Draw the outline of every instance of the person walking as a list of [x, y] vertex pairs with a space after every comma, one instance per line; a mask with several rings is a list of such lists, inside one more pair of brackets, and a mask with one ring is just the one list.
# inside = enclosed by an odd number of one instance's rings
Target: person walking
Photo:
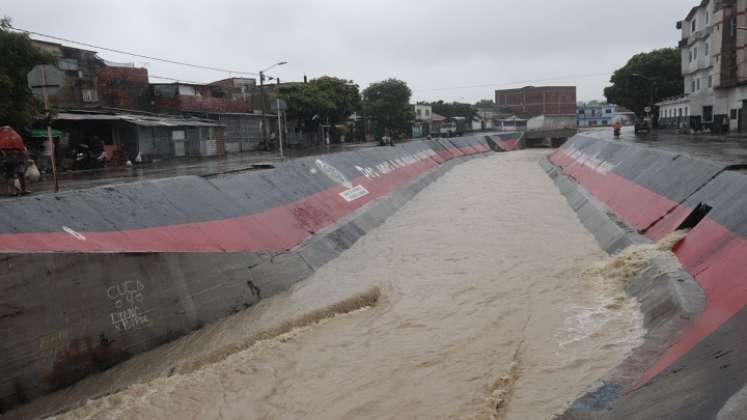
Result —
[[0, 128], [0, 163], [8, 184], [8, 193], [13, 196], [30, 193], [26, 186], [26, 179], [25, 175], [26, 167], [26, 163], [29, 159], [29, 155], [21, 136], [8, 126], [4, 126]]

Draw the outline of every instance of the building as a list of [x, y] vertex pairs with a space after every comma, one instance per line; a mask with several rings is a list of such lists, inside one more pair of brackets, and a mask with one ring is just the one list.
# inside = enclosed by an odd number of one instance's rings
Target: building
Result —
[[202, 113], [251, 113], [253, 108], [244, 100], [234, 99], [231, 92], [226, 92], [221, 86], [209, 84], [196, 84], [176, 82], [174, 83], [161, 83], [151, 84], [153, 106], [156, 113], [169, 114]]
[[500, 131], [527, 131], [528, 120], [523, 118], [518, 117], [514, 115], [509, 116], [504, 116], [497, 118], [494, 122], [494, 128]]
[[659, 110], [658, 121], [659, 127], [677, 129], [686, 128], [690, 128], [690, 100], [687, 95], [681, 95], [677, 97], [667, 99], [657, 104]]
[[682, 53], [682, 74], [684, 78], [684, 90], [682, 96], [663, 101], [658, 104], [659, 108], [660, 125], [716, 132], [733, 131], [747, 131], [743, 109], [747, 103], [747, 31], [739, 29], [747, 26], [747, 17], [744, 12], [747, 8], [747, 0], [702, 0], [700, 4], [692, 8], [685, 18], [677, 23], [677, 27], [681, 32], [681, 40], [679, 46]]
[[216, 121], [120, 112], [67, 111], [58, 113], [52, 125], [63, 133], [60, 142], [61, 149], [57, 152], [62, 168], [71, 166], [66, 162], [75, 157], [74, 153], [65, 152], [78, 150], [84, 143], [87, 149], [94, 150], [102, 148], [108, 159], [119, 162], [130, 161], [134, 162], [164, 160], [182, 157], [201, 157], [220, 156], [224, 154], [224, 126]]
[[432, 106], [423, 104], [414, 105], [415, 120], [412, 129], [412, 138], [426, 137], [432, 133], [432, 121], [433, 119]]
[[447, 121], [447, 117], [441, 115], [436, 113], [431, 113], [432, 117], [431, 124], [431, 133], [434, 137], [441, 133], [442, 125]]
[[575, 86], [556, 86], [534, 87], [530, 86], [518, 89], [500, 90], [495, 91], [495, 101], [499, 111], [515, 114], [525, 119], [541, 115], [575, 115], [577, 103], [576, 99], [577, 95]]
[[579, 128], [580, 127], [611, 126], [615, 122], [616, 112], [616, 106], [611, 104], [584, 104], [577, 106], [577, 120]]
[[36, 47], [54, 55], [59, 60], [57, 65], [63, 74], [63, 83], [58, 92], [49, 97], [51, 105], [59, 109], [78, 109], [108, 107], [142, 111], [150, 111], [150, 101], [147, 69], [138, 68], [133, 64], [121, 64], [107, 62], [98, 57], [97, 53], [93, 51], [70, 47], [60, 44], [36, 40], [31, 41]]

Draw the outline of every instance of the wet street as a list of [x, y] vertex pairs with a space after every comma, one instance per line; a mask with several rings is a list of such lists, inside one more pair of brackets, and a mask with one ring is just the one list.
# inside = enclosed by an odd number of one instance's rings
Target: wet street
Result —
[[[621, 282], [606, 277], [602, 264], [609, 260], [537, 163], [548, 150], [529, 150], [492, 155], [462, 163], [424, 190], [393, 217], [295, 288], [184, 338], [134, 358], [113, 369], [10, 413], [8, 418], [29, 418], [83, 405], [56, 418], [63, 419], [372, 419], [376, 418], [469, 419], [546, 419], [563, 411], [575, 398], [599, 385], [599, 380], [638, 345], [644, 332], [637, 302], [625, 296]], [[306, 324], [291, 323], [345, 300], [372, 290], [381, 294], [377, 301], [352, 312]], [[283, 324], [299, 328], [278, 329]]]
[[[638, 135], [635, 134], [633, 127], [624, 127], [621, 137], [616, 141], [630, 142], [646, 146], [683, 154], [698, 158], [714, 160], [736, 165], [747, 164], [747, 138], [743, 137], [694, 134], [678, 134], [668, 131], [655, 131]], [[612, 127], [607, 127], [580, 131], [584, 135], [609, 140], [614, 140]]]
[[[280, 161], [279, 153], [275, 152], [257, 152], [227, 155], [223, 158], [202, 158], [182, 159], [137, 165], [133, 167], [116, 167], [84, 171], [67, 171], [59, 174], [60, 191], [80, 190], [105, 185], [118, 184], [172, 177], [193, 175], [198, 176], [207, 176], [260, 169], [266, 165], [271, 165]], [[306, 149], [292, 149], [286, 151], [285, 158], [290, 159], [308, 156], [321, 155], [369, 147], [376, 147], [377, 143], [352, 143], [343, 145], [339, 144]], [[35, 193], [51, 192], [55, 190], [51, 174], [45, 174], [43, 181], [31, 184], [30, 189]], [[6, 192], [0, 189], [0, 194]]]

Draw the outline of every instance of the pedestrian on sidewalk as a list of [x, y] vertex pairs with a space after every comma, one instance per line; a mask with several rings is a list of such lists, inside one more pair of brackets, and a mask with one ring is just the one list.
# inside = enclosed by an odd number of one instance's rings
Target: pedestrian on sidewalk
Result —
[[26, 167], [26, 163], [29, 159], [29, 155], [22, 138], [10, 126], [4, 126], [0, 128], [0, 163], [3, 173], [6, 178], [8, 185], [8, 193], [13, 196], [30, 193], [26, 186], [26, 179], [25, 175]]

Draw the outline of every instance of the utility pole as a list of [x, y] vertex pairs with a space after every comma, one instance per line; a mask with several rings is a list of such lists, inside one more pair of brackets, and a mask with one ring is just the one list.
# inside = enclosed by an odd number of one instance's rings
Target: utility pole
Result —
[[263, 119], [263, 140], [265, 145], [265, 149], [269, 152], [269, 141], [268, 137], [269, 133], [269, 124], [266, 111], [267, 107], [265, 94], [264, 89], [265, 73], [271, 69], [275, 67], [284, 65], [288, 64], [285, 60], [280, 62], [276, 63], [259, 72], [260, 80], [260, 90], [262, 109]]
[[261, 98], [262, 116], [263, 114], [262, 122], [262, 134], [265, 151], [269, 151], [268, 130], [268, 123], [266, 115], [266, 100], [264, 88], [264, 82], [265, 78], [264, 71], [260, 71], [260, 92]]
[[43, 86], [42, 90], [47, 123], [47, 135], [51, 153], [51, 161], [54, 183], [54, 191], [59, 193], [59, 185], [57, 173], [56, 150], [52, 134], [51, 119], [52, 118], [49, 103], [47, 88], [47, 79], [46, 68], [42, 65], [41, 70]]
[[284, 158], [283, 143], [283, 129], [282, 131], [281, 106], [280, 99], [278, 96], [276, 99], [277, 108], [278, 128], [278, 135], [279, 151], [281, 160], [285, 159]]

